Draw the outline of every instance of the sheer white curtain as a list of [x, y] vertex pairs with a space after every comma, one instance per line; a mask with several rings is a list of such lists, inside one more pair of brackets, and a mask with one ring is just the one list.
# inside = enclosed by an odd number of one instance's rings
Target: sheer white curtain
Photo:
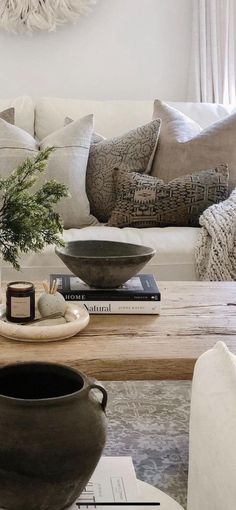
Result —
[[191, 54], [188, 99], [203, 102], [230, 103], [236, 103], [236, 31], [235, 27], [236, 13], [236, 0], [193, 0], [193, 37]]

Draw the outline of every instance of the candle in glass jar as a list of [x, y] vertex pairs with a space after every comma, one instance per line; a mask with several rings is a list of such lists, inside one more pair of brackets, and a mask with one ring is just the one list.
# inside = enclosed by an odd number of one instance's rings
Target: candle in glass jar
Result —
[[34, 286], [31, 282], [23, 281], [14, 281], [16, 282], [11, 282], [7, 285], [6, 298], [6, 317], [8, 321], [15, 322], [28, 322], [34, 320], [35, 316], [35, 290]]

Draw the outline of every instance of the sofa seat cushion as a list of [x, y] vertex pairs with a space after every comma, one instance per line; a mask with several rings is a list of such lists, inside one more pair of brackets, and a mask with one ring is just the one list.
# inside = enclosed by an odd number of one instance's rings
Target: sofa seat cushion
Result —
[[[196, 280], [194, 252], [195, 243], [200, 229], [191, 227], [144, 228], [146, 229], [126, 228], [122, 229], [100, 225], [87, 227], [80, 229], [71, 229], [64, 231], [64, 237], [65, 241], [96, 239], [110, 240], [144, 245], [152, 247], [156, 249], [157, 253], [142, 271], [152, 273], [160, 280]], [[67, 273], [69, 272], [54, 252], [54, 246], [49, 246], [40, 254], [30, 253], [22, 256], [21, 263], [22, 270], [21, 277], [26, 278], [37, 279], [48, 278], [49, 274], [54, 272]], [[19, 277], [19, 273], [17, 273], [5, 263], [3, 263], [2, 280]]]

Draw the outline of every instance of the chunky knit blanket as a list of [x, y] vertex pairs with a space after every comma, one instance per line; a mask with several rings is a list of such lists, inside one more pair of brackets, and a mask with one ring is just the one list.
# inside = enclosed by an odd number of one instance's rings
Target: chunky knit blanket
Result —
[[201, 280], [219, 281], [224, 280], [236, 281], [236, 188], [227, 200], [211, 206], [202, 213], [199, 222], [202, 227], [199, 235], [195, 249], [195, 256], [198, 275]]

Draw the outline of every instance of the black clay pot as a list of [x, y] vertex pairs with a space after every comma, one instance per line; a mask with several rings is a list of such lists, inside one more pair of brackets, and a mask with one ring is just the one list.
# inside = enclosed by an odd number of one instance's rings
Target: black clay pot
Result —
[[[63, 365], [33, 362], [8, 365], [0, 369], [0, 507], [9, 510], [61, 510], [72, 504], [82, 491], [92, 474], [100, 457], [105, 444], [106, 432], [105, 410], [107, 399], [106, 390], [97, 382], [89, 380], [85, 375]], [[100, 400], [98, 393], [94, 394], [93, 388], [99, 389], [102, 394]]]

